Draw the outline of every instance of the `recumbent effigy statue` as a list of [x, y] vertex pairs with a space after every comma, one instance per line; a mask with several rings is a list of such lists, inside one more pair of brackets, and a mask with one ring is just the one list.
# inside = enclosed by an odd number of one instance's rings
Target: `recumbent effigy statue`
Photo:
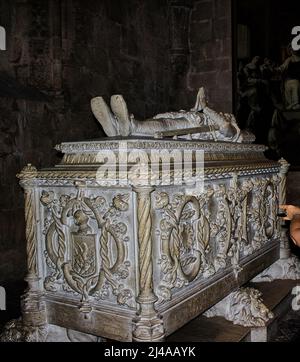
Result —
[[148, 137], [163, 138], [164, 135], [197, 140], [206, 140], [236, 142], [239, 143], [245, 142], [249, 143], [255, 141], [254, 137], [247, 133], [240, 130], [233, 114], [228, 114], [218, 113], [208, 107], [203, 86], [198, 93], [195, 107], [188, 111], [182, 110], [178, 112], [170, 112], [157, 115], [150, 119], [142, 121], [136, 120], [133, 115], [129, 114], [126, 103], [122, 95], [112, 95], [110, 104], [111, 110], [102, 97], [97, 97], [91, 100], [92, 111], [102, 127], [107, 136], [111, 137], [120, 136], [126, 137], [131, 136], [139, 137], [141, 136]]

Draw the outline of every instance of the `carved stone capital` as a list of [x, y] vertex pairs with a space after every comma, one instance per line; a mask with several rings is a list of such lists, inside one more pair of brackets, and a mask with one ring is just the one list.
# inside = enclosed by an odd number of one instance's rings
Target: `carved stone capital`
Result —
[[24, 167], [20, 174], [17, 175], [18, 178], [21, 179], [35, 178], [36, 177], [38, 172], [37, 173], [37, 168], [31, 164], [26, 164], [28, 165]]
[[160, 342], [164, 341], [164, 332], [163, 321], [159, 318], [155, 317], [151, 319], [144, 317], [139, 316], [136, 320], [133, 321], [133, 340], [136, 342]]
[[274, 317], [273, 313], [264, 305], [261, 298], [262, 294], [258, 290], [251, 288], [242, 288], [237, 291], [232, 293], [204, 314], [206, 317], [210, 318], [219, 316], [224, 318], [229, 321], [233, 322], [233, 324], [240, 325], [246, 327], [265, 327], [268, 321]]
[[20, 179], [20, 184], [23, 188], [32, 187], [35, 185], [35, 180], [37, 177], [38, 173], [37, 168], [30, 164], [28, 164], [28, 165], [24, 167], [22, 171], [18, 174], [17, 173], [17, 178]]
[[146, 196], [146, 197], [150, 196], [151, 193], [155, 191], [155, 187], [151, 186], [135, 186], [134, 188], [133, 186], [133, 191], [139, 195], [137, 196]]

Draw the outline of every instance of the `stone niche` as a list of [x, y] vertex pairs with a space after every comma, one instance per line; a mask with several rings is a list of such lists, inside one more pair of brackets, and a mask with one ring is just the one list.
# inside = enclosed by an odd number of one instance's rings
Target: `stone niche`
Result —
[[[197, 316], [205, 312], [236, 291], [280, 259], [283, 246], [280, 221], [277, 216], [279, 203], [285, 199], [287, 163], [269, 161], [264, 156], [265, 147], [257, 145], [199, 141], [139, 139], [113, 139], [61, 144], [56, 149], [64, 154], [62, 162], [54, 168], [38, 170], [30, 164], [18, 175], [25, 192], [28, 280], [29, 287], [22, 299], [23, 318], [7, 325], [2, 335], [2, 340], [51, 340], [55, 331], [60, 335], [62, 330], [92, 336], [121, 341], [161, 341]], [[186, 184], [182, 176], [182, 184], [166, 185], [162, 171], [156, 179], [149, 172], [146, 183], [139, 178], [132, 183], [125, 182], [121, 172], [132, 166], [129, 162], [125, 168], [122, 162], [129, 159], [131, 150], [141, 151], [148, 156], [154, 150], [176, 151], [183, 156], [187, 151], [191, 154], [202, 151], [204, 155], [204, 171], [195, 181], [204, 182], [203, 191]], [[109, 178], [113, 159], [118, 161], [117, 183], [113, 184]], [[105, 184], [98, 173], [105, 160], [107, 169]], [[192, 174], [197, 175], [196, 164], [192, 162]], [[252, 299], [259, 298], [257, 293], [249, 291]], [[175, 178], [175, 163], [170, 167]], [[253, 326], [255, 320], [249, 311]], [[272, 315], [267, 313], [265, 321]]]

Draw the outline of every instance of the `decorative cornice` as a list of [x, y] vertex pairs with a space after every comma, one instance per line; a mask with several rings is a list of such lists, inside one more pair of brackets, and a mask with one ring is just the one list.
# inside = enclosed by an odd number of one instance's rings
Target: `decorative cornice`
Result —
[[[87, 152], [83, 153], [65, 154], [61, 163], [61, 165], [86, 165], [99, 164], [98, 153], [88, 153]], [[245, 153], [239, 152], [226, 153], [220, 152], [208, 152], [204, 154], [204, 162], [217, 161], [245, 161]], [[263, 153], [258, 153], [253, 151], [251, 152], [247, 152], [247, 161], [252, 161], [257, 162], [266, 160]], [[119, 151], [113, 150], [116, 160], [119, 164]], [[148, 151], [147, 155], [151, 160], [151, 151]], [[179, 150], [179, 152], [182, 152], [182, 157], [184, 156], [183, 151], [185, 150]], [[122, 157], [125, 155], [122, 151]], [[129, 155], [130, 149], [127, 155]]]
[[130, 139], [122, 139], [118, 140], [104, 140], [84, 142], [63, 143], [55, 147], [56, 150], [65, 154], [84, 153], [92, 153], [107, 150], [122, 150], [122, 143], [126, 145], [127, 150], [140, 149], [147, 151], [148, 150], [179, 150], [193, 150], [198, 151], [202, 150], [208, 152], [223, 152], [227, 153], [234, 152], [251, 152], [262, 153], [268, 149], [264, 146], [251, 144], [244, 144], [224, 142], [187, 141], [167, 140], [152, 140]]
[[[84, 181], [87, 187], [100, 187], [107, 188], [105, 187], [126, 188], [131, 188], [131, 184], [125, 184], [120, 182], [120, 184], [112, 182], [116, 180], [104, 180], [108, 183], [106, 185], [103, 180], [97, 180], [97, 172], [96, 168], [93, 170], [74, 170], [58, 169], [42, 170], [36, 173], [34, 181], [37, 186], [66, 186], [64, 187], [74, 186], [74, 182], [79, 181]], [[249, 165], [240, 165], [217, 167], [208, 167], [204, 169], [204, 180], [207, 181], [219, 180], [232, 178], [232, 174], [237, 174], [242, 177], [261, 175], [276, 174], [280, 171], [280, 165], [275, 162], [262, 162]], [[24, 187], [32, 185], [32, 178], [23, 179], [22, 180], [22, 186]], [[155, 186], [160, 186], [161, 179], [155, 182]], [[175, 176], [171, 171], [171, 177]]]

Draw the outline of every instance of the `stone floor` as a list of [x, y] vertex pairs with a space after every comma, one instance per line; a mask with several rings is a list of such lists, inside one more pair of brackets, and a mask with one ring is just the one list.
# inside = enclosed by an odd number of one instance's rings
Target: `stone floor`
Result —
[[279, 329], [277, 334], [272, 342], [300, 342], [300, 312], [297, 312], [291, 311], [283, 318], [279, 325]]
[[[23, 282], [18, 282], [16, 283], [1, 284], [6, 288], [7, 296], [7, 311], [0, 311], [0, 331], [3, 327], [10, 319], [18, 318], [20, 315], [20, 297], [27, 285]], [[278, 331], [272, 342], [300, 342], [300, 311], [298, 312], [291, 311], [283, 318], [279, 324]], [[195, 333], [191, 328], [190, 332], [191, 336]]]

